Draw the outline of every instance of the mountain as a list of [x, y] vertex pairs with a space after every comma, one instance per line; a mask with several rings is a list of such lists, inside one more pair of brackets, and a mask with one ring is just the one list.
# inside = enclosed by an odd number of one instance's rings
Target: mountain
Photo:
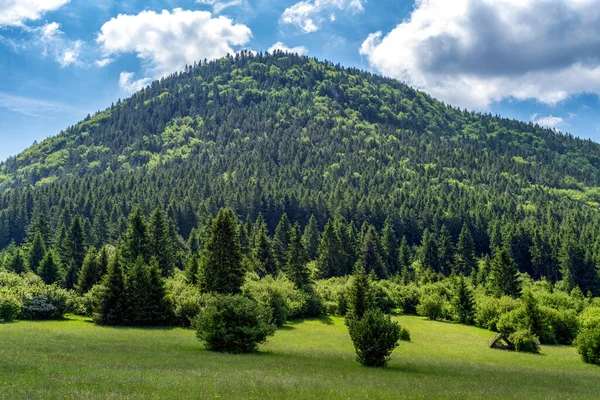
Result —
[[[539, 126], [451, 107], [395, 80], [309, 58], [279, 52], [271, 55], [245, 53], [191, 66], [152, 85], [0, 164], [0, 249], [27, 241], [29, 226], [43, 214], [53, 232], [62, 232], [77, 214], [82, 217], [90, 241], [97, 246], [116, 241], [127, 227], [127, 216], [137, 204], [146, 214], [159, 205], [167, 211], [184, 240], [196, 226], [203, 226], [223, 205], [233, 208], [243, 221], [252, 222], [262, 213], [271, 233], [283, 214], [304, 226], [314, 214], [321, 229], [330, 217], [340, 216], [360, 227], [366, 221], [380, 230], [389, 217], [398, 240], [405, 235], [410, 245], [419, 245], [425, 229], [437, 235], [445, 224], [455, 244], [464, 224], [470, 229], [479, 255], [486, 254], [501, 245], [507, 246], [522, 271], [556, 280], [567, 275], [565, 264], [591, 271], [600, 259], [600, 145]], [[579, 283], [584, 290], [596, 288], [584, 278]], [[582, 251], [570, 251], [574, 245]]]

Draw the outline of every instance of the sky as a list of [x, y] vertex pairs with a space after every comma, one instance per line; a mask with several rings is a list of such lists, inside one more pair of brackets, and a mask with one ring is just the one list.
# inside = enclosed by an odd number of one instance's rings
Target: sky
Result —
[[197, 60], [213, 59], [242, 50], [269, 51], [280, 49], [363, 69], [398, 79], [447, 103], [465, 108], [533, 122], [600, 142], [600, 0], [201, 0], [105, 0], [101, 2], [85, 0], [0, 0], [0, 160], [19, 153], [34, 142], [49, 137], [142, 88], [153, 80], [172, 73]]

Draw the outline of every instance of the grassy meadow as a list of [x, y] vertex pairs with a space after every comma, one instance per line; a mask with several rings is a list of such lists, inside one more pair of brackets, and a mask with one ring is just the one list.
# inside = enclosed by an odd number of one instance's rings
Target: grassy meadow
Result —
[[495, 334], [481, 329], [402, 316], [396, 319], [412, 333], [412, 343], [401, 342], [387, 369], [367, 369], [355, 362], [353, 348], [342, 318], [332, 318], [291, 323], [281, 330], [256, 355], [232, 355], [207, 352], [192, 331], [183, 329], [139, 329], [99, 327], [84, 319], [73, 318], [57, 322], [19, 322], [0, 325], [0, 399], [79, 399], [238, 398], [243, 399], [288, 398], [379, 399], [406, 398], [478, 398], [493, 399], [524, 398], [597, 399], [600, 393], [600, 368], [582, 363], [574, 347], [543, 346], [541, 355], [521, 354], [489, 349], [488, 345]]

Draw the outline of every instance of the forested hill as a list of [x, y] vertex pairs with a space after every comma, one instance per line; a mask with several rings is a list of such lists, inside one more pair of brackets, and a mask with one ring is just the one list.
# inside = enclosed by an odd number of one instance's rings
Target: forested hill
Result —
[[522, 271], [554, 280], [561, 279], [561, 257], [573, 257], [573, 275], [582, 288], [592, 288], [591, 277], [576, 270], [594, 271], [599, 256], [600, 146], [592, 141], [582, 140], [534, 125], [450, 107], [397, 81], [300, 56], [278, 53], [260, 55], [242, 54], [196, 65], [155, 83], [135, 95], [30, 148], [0, 166], [0, 250], [14, 241], [17, 245], [27, 242], [29, 225], [43, 215], [53, 232], [63, 232], [77, 214], [82, 217], [89, 241], [96, 246], [116, 241], [127, 227], [128, 214], [139, 204], [146, 214], [160, 205], [174, 221], [181, 238], [186, 240], [194, 228], [202, 228], [221, 206], [230, 206], [242, 220], [251, 223], [262, 213], [271, 233], [284, 213], [304, 227], [314, 214], [320, 230], [334, 216], [353, 222], [358, 229], [366, 222], [381, 230], [388, 217], [398, 242], [404, 235], [412, 246], [420, 246], [424, 232], [435, 238], [447, 231], [455, 244], [464, 224], [471, 231], [479, 256], [504, 243]]

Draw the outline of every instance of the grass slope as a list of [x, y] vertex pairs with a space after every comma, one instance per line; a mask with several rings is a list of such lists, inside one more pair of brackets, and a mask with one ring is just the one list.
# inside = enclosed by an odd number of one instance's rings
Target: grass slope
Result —
[[97, 327], [81, 318], [58, 322], [22, 322], [0, 325], [0, 398], [84, 399], [89, 398], [321, 398], [354, 399], [377, 398], [477, 398], [496, 399], [519, 398], [597, 398], [600, 391], [600, 368], [582, 363], [573, 347], [543, 347], [543, 355], [518, 354], [488, 349], [488, 344], [495, 334], [477, 328], [427, 321], [414, 317], [398, 317], [399, 322], [410, 329], [413, 339], [412, 343], [401, 343], [387, 369], [366, 369], [355, 363], [353, 349], [342, 319], [336, 318], [293, 323], [277, 333], [259, 354], [246, 356], [211, 353], [204, 350], [192, 331], [181, 329], [138, 329]]

